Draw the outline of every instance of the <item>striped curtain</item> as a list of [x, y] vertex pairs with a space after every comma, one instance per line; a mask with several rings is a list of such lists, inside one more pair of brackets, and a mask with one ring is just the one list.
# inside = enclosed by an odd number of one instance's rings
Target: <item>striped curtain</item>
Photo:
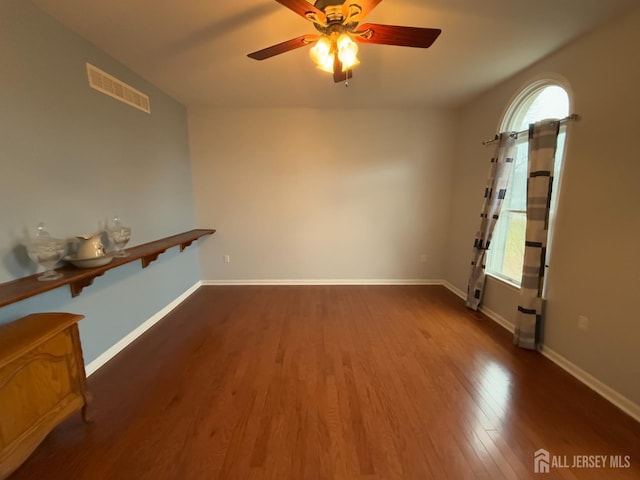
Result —
[[477, 310], [481, 302], [485, 283], [485, 264], [486, 252], [489, 247], [493, 231], [498, 218], [503, 201], [505, 197], [513, 165], [516, 137], [510, 133], [501, 133], [497, 139], [497, 145], [491, 161], [490, 173], [485, 191], [483, 208], [480, 215], [481, 219], [480, 226], [474, 241], [470, 275], [468, 284], [466, 305], [473, 310]]
[[560, 121], [545, 120], [529, 126], [529, 140], [527, 198], [527, 219], [524, 264], [514, 339], [514, 343], [523, 348], [536, 349], [540, 341], [540, 332], [543, 310], [543, 300], [542, 296], [545, 270], [545, 261], [549, 223], [549, 213], [553, 180], [554, 163]]

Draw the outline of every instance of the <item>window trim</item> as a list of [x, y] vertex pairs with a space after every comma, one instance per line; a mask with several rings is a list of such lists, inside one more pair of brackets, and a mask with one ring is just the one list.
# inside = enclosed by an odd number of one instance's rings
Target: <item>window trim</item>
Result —
[[518, 292], [521, 288], [521, 283], [514, 283], [513, 279], [509, 277], [501, 275], [497, 273], [486, 271], [485, 273], [487, 277], [491, 277], [493, 279], [505, 284], [518, 290]]
[[[559, 86], [566, 92], [568, 99], [568, 112], [573, 112], [573, 92], [566, 78], [554, 73], [545, 73], [531, 80], [519, 88], [509, 101], [503, 112], [498, 130], [501, 132], [511, 130], [509, 126], [519, 122], [518, 117], [529, 108], [536, 98], [536, 93], [550, 86]], [[549, 226], [549, 239], [547, 251], [546, 268], [550, 265], [551, 250], [555, 221], [560, 203], [560, 193], [564, 168], [564, 160], [567, 155], [567, 142], [565, 137], [559, 174], [553, 187], [557, 198], [552, 219]], [[485, 275], [518, 290], [521, 290], [521, 278], [518, 283], [511, 277], [485, 269]]]
[[508, 101], [507, 106], [503, 111], [498, 127], [499, 132], [507, 131], [521, 105], [534, 95], [535, 91], [541, 90], [548, 86], [558, 86], [564, 89], [568, 95], [569, 107], [569, 112], [573, 112], [573, 92], [567, 79], [559, 74], [551, 72], [546, 72], [530, 80], [517, 89], [515, 94]]

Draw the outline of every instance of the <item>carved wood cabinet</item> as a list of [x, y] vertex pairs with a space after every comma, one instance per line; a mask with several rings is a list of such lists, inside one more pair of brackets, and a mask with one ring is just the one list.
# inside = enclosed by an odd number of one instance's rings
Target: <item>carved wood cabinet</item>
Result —
[[30, 315], [0, 327], [0, 479], [5, 479], [29, 456], [55, 426], [74, 412], [82, 410], [83, 419], [88, 420], [87, 408], [90, 398], [86, 388], [86, 379], [77, 323], [84, 316], [66, 313], [42, 313]]

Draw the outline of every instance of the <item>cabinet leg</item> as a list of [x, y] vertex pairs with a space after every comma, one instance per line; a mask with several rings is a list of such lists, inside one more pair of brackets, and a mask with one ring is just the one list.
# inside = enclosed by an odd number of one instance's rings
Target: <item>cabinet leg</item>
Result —
[[81, 410], [81, 414], [82, 418], [85, 423], [90, 423], [94, 420], [91, 406], [93, 399], [92, 394], [88, 391], [84, 391], [82, 395], [84, 399], [84, 404]]

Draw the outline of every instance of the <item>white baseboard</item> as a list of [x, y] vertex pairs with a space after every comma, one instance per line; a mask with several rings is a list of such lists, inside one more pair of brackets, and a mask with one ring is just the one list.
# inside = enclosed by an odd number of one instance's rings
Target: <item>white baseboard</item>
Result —
[[[544, 356], [617, 407], [629, 415], [640, 423], [640, 406], [591, 375], [558, 353], [548, 347], [543, 346], [541, 352]], [[514, 332], [515, 325], [497, 313], [481, 305], [479, 310], [491, 319], [512, 333]], [[448, 282], [442, 281], [444, 286], [464, 300], [466, 300], [466, 294]]]
[[197, 290], [203, 283], [199, 281], [182, 294], [136, 328], [90, 363], [85, 366], [86, 375], [89, 376], [96, 372], [100, 368], [136, 339], [168, 314]]
[[640, 406], [591, 375], [564, 357], [548, 347], [543, 346], [541, 353], [547, 358], [562, 368], [584, 384], [599, 394], [607, 400], [639, 422], [640, 422]]
[[466, 301], [466, 293], [456, 287], [452, 284], [445, 280], [443, 280], [441, 284], [461, 298]]
[[513, 334], [515, 331], [515, 325], [494, 311], [486, 307], [481, 305], [479, 310], [488, 317]]
[[[483, 305], [481, 305], [478, 310], [507, 330], [512, 333], [515, 331], [515, 325], [497, 313]], [[454, 293], [462, 299], [466, 301], [466, 293], [451, 284], [447, 281], [442, 281], [442, 285]]]
[[240, 280], [203, 280], [201, 285], [208, 286], [231, 286], [236, 285], [240, 286], [259, 285], [279, 285], [283, 286], [304, 285], [442, 285], [444, 280], [436, 279], [244, 279]]

